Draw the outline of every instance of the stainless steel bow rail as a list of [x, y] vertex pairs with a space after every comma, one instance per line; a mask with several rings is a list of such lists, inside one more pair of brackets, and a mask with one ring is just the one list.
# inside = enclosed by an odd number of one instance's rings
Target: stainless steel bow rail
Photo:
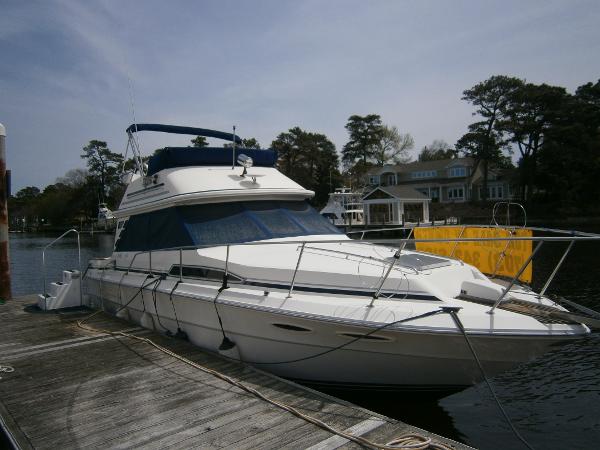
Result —
[[[230, 274], [230, 257], [233, 247], [242, 247], [258, 245], [296, 245], [299, 252], [291, 279], [287, 299], [292, 296], [298, 273], [305, 250], [310, 249], [367, 260], [373, 260], [387, 266], [382, 276], [376, 284], [371, 303], [367, 306], [372, 306], [374, 301], [378, 298], [389, 275], [397, 265], [400, 270], [419, 271], [411, 266], [402, 266], [400, 259], [401, 254], [407, 244], [426, 243], [455, 243], [455, 247], [462, 242], [505, 242], [509, 244], [516, 241], [529, 241], [537, 243], [532, 253], [517, 270], [507, 286], [488, 312], [492, 315], [541, 248], [545, 242], [568, 242], [569, 244], [547, 279], [538, 297], [543, 296], [554, 279], [563, 263], [576, 242], [600, 242], [600, 234], [535, 227], [527, 227], [528, 230], [558, 234], [563, 234], [559, 236], [537, 236], [525, 237], [519, 236], [501, 237], [489, 237], [463, 238], [464, 228], [458, 238], [418, 239], [410, 239], [411, 234], [406, 238], [392, 240], [388, 239], [355, 240], [349, 241], [355, 244], [394, 244], [398, 249], [392, 258], [376, 258], [346, 251], [315, 247], [314, 244], [340, 244], [348, 241], [339, 239], [333, 240], [317, 240], [262, 241], [219, 245], [206, 245], [184, 246], [155, 250], [139, 251], [134, 254], [127, 269], [128, 274], [130, 270], [147, 271], [152, 275], [155, 269], [152, 265], [152, 253], [174, 251], [179, 252], [179, 280], [183, 281], [183, 255], [185, 250], [192, 250], [196, 251], [208, 248], [224, 248], [226, 252], [224, 266], [227, 276]], [[148, 267], [133, 267], [137, 257], [148, 253]], [[364, 234], [380, 230], [364, 230], [356, 233]], [[501, 226], [478, 225], [490, 228], [506, 228]], [[413, 230], [405, 227], [398, 227], [397, 230]]]
[[82, 304], [82, 290], [83, 276], [81, 262], [81, 253], [80, 234], [78, 230], [74, 229], [69, 229], [61, 235], [45, 246], [42, 251], [43, 278], [43, 290], [44, 298], [48, 297], [47, 296], [47, 276], [46, 261], [45, 254], [47, 249], [51, 247], [56, 243], [61, 240], [66, 236], [71, 233], [75, 233], [77, 237], [78, 259], [78, 265], [80, 280], [79, 290], [80, 300]]

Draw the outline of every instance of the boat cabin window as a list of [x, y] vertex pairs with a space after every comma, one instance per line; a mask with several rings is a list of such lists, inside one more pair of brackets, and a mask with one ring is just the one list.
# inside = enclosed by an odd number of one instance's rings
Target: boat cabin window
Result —
[[339, 230], [304, 201], [248, 201], [214, 204], [192, 205], [172, 207], [148, 213], [131, 216], [123, 228], [116, 243], [116, 251], [140, 251], [193, 246], [207, 246], [256, 241], [275, 238], [314, 235], [341, 234]]
[[[192, 278], [222, 282], [225, 270], [220, 269], [191, 266], [187, 266], [183, 265], [181, 269], [181, 275], [185, 278]], [[176, 276], [180, 275], [180, 265], [173, 265], [168, 275]], [[238, 277], [229, 273], [228, 278], [228, 282], [233, 283], [240, 283], [243, 281]]]

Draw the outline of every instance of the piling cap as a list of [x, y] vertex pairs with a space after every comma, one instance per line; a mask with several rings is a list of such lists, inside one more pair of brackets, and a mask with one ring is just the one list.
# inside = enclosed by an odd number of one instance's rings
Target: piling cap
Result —
[[6, 130], [4, 126], [0, 123], [0, 136], [6, 136]]

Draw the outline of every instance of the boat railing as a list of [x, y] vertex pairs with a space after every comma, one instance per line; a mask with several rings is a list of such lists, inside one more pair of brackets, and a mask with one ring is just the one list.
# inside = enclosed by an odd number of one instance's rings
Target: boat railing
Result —
[[370, 257], [354, 253], [311, 246], [315, 244], [336, 244], [351, 242], [358, 245], [375, 244], [395, 245], [398, 249], [390, 260], [381, 258], [380, 262], [387, 265], [383, 274], [376, 284], [370, 306], [379, 296], [388, 277], [400, 260], [400, 256], [407, 244], [432, 243], [454, 243], [450, 258], [452, 258], [457, 246], [461, 243], [505, 242], [508, 244], [521, 241], [536, 243], [533, 250], [510, 278], [509, 282], [488, 312], [492, 314], [513, 287], [546, 242], [567, 242], [568, 245], [546, 280], [538, 296], [540, 298], [544, 295], [576, 242], [588, 242], [593, 241], [600, 242], [600, 234], [535, 227], [528, 227], [527, 230], [549, 232], [560, 235], [556, 236], [517, 236], [512, 233], [506, 237], [463, 237], [466, 226], [463, 226], [458, 237], [452, 237], [421, 239], [411, 239], [413, 228], [409, 228], [410, 233], [406, 238], [394, 239], [348, 240], [340, 239], [324, 239], [272, 241], [260, 241], [215, 245], [202, 245], [182, 246], [153, 250], [139, 251], [134, 254], [127, 269], [127, 274], [131, 270], [138, 256], [148, 254], [149, 273], [153, 275], [152, 260], [152, 252], [179, 251], [179, 280], [183, 281], [183, 251], [192, 250], [196, 251], [209, 248], [226, 248], [225, 262], [224, 285], [225, 287], [229, 273], [230, 256], [232, 247], [244, 247], [272, 245], [298, 245], [299, 252], [291, 278], [287, 298], [292, 296], [301, 262], [306, 249], [318, 249], [346, 255], [366, 258]]
[[[53, 246], [54, 244], [58, 242], [71, 233], [75, 233], [77, 238], [78, 258], [78, 262], [79, 276], [82, 277], [81, 254], [80, 234], [79, 231], [73, 228], [66, 231], [61, 235], [45, 246], [42, 251], [43, 287], [44, 298], [48, 297], [47, 296], [47, 280], [46, 257], [46, 250]], [[79, 290], [80, 302], [82, 303], [83, 294], [82, 293], [82, 288], [83, 278], [80, 279]]]
[[493, 207], [492, 214], [492, 218], [491, 223], [497, 226], [499, 226], [498, 222], [496, 218], [497, 215], [501, 209], [502, 206], [506, 206], [506, 222], [503, 226], [511, 226], [511, 219], [510, 212], [511, 206], [516, 206], [522, 211], [524, 224], [520, 227], [523, 228], [527, 226], [527, 216], [526, 211], [524, 207], [521, 203], [508, 201], [509, 202], [503, 201], [501, 202], [496, 202]]

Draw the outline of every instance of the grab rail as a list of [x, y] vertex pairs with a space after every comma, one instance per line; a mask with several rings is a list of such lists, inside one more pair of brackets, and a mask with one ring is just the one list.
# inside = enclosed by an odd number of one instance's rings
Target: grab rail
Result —
[[75, 233], [77, 237], [78, 255], [78, 261], [80, 281], [79, 285], [80, 303], [83, 304], [82, 297], [82, 287], [83, 279], [82, 281], [81, 258], [80, 233], [75, 228], [68, 230], [48, 244], [43, 248], [42, 253], [43, 275], [43, 280], [44, 288], [43, 292], [44, 294], [44, 298], [47, 298], [47, 275], [45, 255], [46, 250], [70, 233]]
[[527, 216], [526, 211], [523, 205], [517, 202], [507, 201], [509, 202], [496, 202], [493, 207], [492, 214], [492, 221], [497, 227], [498, 225], [496, 218], [496, 214], [498, 207], [502, 205], [506, 205], [506, 218], [507, 222], [504, 226], [510, 226], [510, 209], [511, 205], [515, 205], [521, 208], [524, 218], [524, 223], [521, 228], [525, 228], [527, 224]]

